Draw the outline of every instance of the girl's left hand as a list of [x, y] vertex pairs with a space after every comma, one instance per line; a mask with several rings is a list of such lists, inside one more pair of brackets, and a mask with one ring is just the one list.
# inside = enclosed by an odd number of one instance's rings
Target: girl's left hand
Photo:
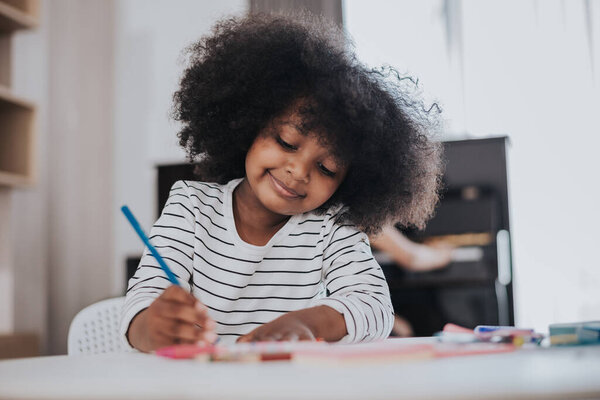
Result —
[[316, 340], [314, 334], [298, 312], [297, 311], [287, 313], [268, 323], [264, 324], [238, 339], [237, 342], [277, 341], [312, 341]]

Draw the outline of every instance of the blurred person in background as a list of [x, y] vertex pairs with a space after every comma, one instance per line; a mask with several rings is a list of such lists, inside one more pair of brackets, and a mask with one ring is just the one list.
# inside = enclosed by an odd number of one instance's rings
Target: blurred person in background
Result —
[[[412, 241], [406, 237], [403, 233], [392, 225], [383, 228], [382, 232], [377, 235], [373, 235], [369, 237], [371, 245], [376, 249], [385, 253], [399, 267], [410, 272], [426, 272], [444, 268], [450, 263], [452, 255], [453, 247], [447, 244], [423, 244]], [[392, 331], [392, 335], [402, 337], [412, 337], [414, 333], [411, 323], [400, 315], [396, 314]]]

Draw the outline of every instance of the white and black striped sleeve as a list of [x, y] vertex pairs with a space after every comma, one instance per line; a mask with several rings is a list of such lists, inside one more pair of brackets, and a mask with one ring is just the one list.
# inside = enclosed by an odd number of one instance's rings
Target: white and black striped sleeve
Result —
[[323, 258], [323, 278], [328, 296], [316, 302], [331, 307], [343, 314], [346, 324], [348, 334], [341, 341], [350, 343], [354, 342], [369, 341], [386, 338], [391, 331], [393, 324], [393, 309], [387, 284], [381, 268], [373, 258], [367, 236], [353, 227], [346, 225], [333, 225], [332, 230], [326, 241]]
[[[195, 216], [193, 207], [187, 188], [183, 181], [178, 181], [172, 187], [168, 199], [160, 217], [151, 229], [149, 236], [150, 241], [176, 276], [181, 285], [186, 291], [190, 291], [191, 274], [193, 262]], [[149, 306], [171, 283], [148, 248], [145, 248], [139, 265], [133, 277], [129, 280], [125, 303], [122, 310], [121, 327], [121, 333], [125, 336], [131, 321], [137, 314]]]

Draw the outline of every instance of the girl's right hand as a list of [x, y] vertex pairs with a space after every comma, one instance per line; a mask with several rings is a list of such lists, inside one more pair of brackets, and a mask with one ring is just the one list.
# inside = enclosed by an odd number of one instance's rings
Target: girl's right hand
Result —
[[138, 314], [131, 322], [128, 333], [128, 338], [131, 344], [140, 351], [149, 352], [159, 348], [176, 344], [194, 344], [200, 342], [207, 344], [214, 343], [217, 338], [215, 331], [216, 323], [208, 314], [207, 307], [179, 286], [174, 285], [169, 287], [146, 309]]

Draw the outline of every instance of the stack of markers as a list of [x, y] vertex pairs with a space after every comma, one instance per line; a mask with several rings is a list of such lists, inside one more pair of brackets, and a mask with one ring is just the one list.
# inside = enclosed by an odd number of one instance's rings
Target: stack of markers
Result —
[[543, 339], [543, 335], [535, 332], [533, 329], [524, 329], [508, 326], [491, 326], [481, 325], [474, 328], [474, 333], [480, 341], [485, 341], [501, 343], [511, 343], [517, 346], [520, 346], [527, 343], [539, 344]]
[[523, 329], [510, 326], [495, 326], [479, 325], [473, 330], [449, 323], [444, 326], [443, 331], [436, 334], [442, 342], [460, 342], [464, 343], [477, 342], [504, 343], [508, 343], [517, 346], [521, 346], [528, 343], [539, 344], [543, 338], [543, 335], [537, 333], [532, 329]]
[[552, 346], [559, 345], [569, 345], [592, 344], [600, 344], [600, 321], [591, 321], [587, 322], [554, 324], [549, 325], [550, 342]]

